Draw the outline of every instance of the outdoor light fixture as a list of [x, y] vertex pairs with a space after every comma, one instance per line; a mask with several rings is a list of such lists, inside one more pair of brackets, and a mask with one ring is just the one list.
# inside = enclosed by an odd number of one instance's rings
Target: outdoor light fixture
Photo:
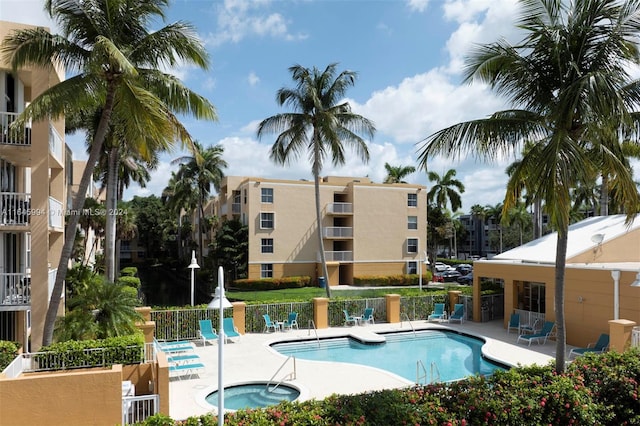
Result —
[[223, 372], [223, 349], [225, 338], [223, 322], [224, 314], [224, 308], [232, 307], [232, 305], [224, 295], [224, 273], [223, 268], [221, 265], [218, 269], [218, 283], [213, 300], [207, 306], [208, 309], [219, 309], [218, 349], [218, 425], [223, 426], [224, 422], [224, 395]]
[[194, 300], [195, 278], [195, 269], [199, 269], [200, 267], [197, 263], [197, 261], [195, 255], [195, 250], [192, 251], [192, 256], [190, 265], [188, 267], [191, 271], [191, 283], [190, 300], [191, 306], [194, 306]]
[[632, 282], [631, 286], [634, 287], [640, 287], [640, 272], [638, 272], [637, 276], [636, 274], [636, 279]]

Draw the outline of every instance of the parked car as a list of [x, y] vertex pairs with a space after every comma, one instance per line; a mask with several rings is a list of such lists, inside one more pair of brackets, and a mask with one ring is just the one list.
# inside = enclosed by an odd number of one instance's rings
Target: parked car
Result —
[[461, 284], [468, 285], [472, 285], [473, 281], [473, 272], [470, 272], [470, 273], [463, 275], [457, 278], [457, 282]]
[[435, 272], [433, 275], [432, 280], [430, 281], [435, 282], [444, 282], [444, 278], [442, 277], [442, 273], [440, 272]]
[[434, 264], [434, 268], [435, 272], [443, 272], [449, 269], [450, 267], [450, 266], [441, 262], [437, 262]]
[[459, 264], [461, 265], [457, 265], [455, 269], [463, 275], [465, 275], [472, 271], [473, 270], [473, 266], [469, 264]]
[[454, 269], [450, 270], [448, 270], [441, 273], [440, 274], [445, 282], [455, 282], [461, 275], [459, 272]]

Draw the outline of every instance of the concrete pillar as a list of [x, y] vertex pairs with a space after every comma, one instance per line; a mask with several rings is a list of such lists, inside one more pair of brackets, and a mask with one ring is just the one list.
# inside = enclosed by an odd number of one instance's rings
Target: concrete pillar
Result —
[[400, 295], [396, 294], [387, 294], [385, 296], [387, 315], [387, 323], [396, 323], [400, 322]]
[[328, 305], [329, 299], [325, 298], [313, 298], [313, 319], [316, 329], [323, 329], [329, 327], [328, 314]]
[[141, 314], [144, 319], [144, 321], [151, 321], [151, 317], [150, 313], [152, 309], [150, 308], [152, 307], [136, 307], [135, 310], [140, 314]]
[[155, 321], [146, 321], [144, 322], [138, 323], [137, 322], [136, 327], [141, 330], [144, 336], [144, 339], [145, 343], [152, 343], [155, 335]]
[[637, 323], [629, 320], [620, 319], [618, 320], [609, 320], [609, 331], [610, 341], [609, 350], [619, 352], [623, 352], [630, 346], [633, 327], [637, 325]]
[[[461, 303], [460, 302], [460, 296], [462, 293], [461, 291], [453, 290], [452, 290], [448, 292], [449, 300], [449, 313], [453, 313], [455, 304]], [[474, 322], [475, 320], [475, 314], [476, 310], [474, 309]], [[474, 307], [475, 309], [475, 297], [474, 295]], [[479, 308], [478, 311], [480, 310]]]
[[243, 335], [246, 333], [246, 303], [242, 302], [232, 302], [233, 312], [233, 321], [235, 326], [240, 334]]

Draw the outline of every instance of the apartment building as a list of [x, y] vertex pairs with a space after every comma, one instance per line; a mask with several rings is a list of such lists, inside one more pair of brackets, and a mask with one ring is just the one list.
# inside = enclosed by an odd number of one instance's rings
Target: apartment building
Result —
[[[54, 65], [50, 69], [26, 68], [13, 73], [10, 65], [0, 58], [0, 153], [0, 339], [19, 341], [31, 350], [37, 350], [42, 340], [44, 322], [55, 277], [57, 264], [64, 242], [64, 219], [67, 187], [65, 170], [69, 169], [71, 160], [66, 155], [64, 140], [64, 120], [33, 122], [15, 132], [9, 132], [9, 126], [31, 101], [48, 88], [64, 79], [64, 70]], [[0, 41], [16, 29], [36, 28], [26, 25], [0, 21]], [[30, 336], [31, 349], [27, 344]]]
[[[322, 231], [330, 285], [349, 284], [358, 276], [412, 274], [426, 271], [424, 264], [426, 243], [426, 190], [425, 186], [406, 184], [378, 184], [365, 177], [323, 177], [320, 184], [320, 199], [322, 215]], [[249, 244], [248, 278], [264, 278], [305, 275], [316, 279], [322, 275], [317, 232], [314, 187], [313, 181], [299, 181], [230, 176], [224, 179], [218, 199], [216, 210], [221, 218], [237, 218], [249, 227]]]

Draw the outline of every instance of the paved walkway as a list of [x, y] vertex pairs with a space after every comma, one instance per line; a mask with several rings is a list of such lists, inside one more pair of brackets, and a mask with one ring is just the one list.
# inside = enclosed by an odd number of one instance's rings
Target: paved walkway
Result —
[[[388, 323], [349, 327], [336, 327], [317, 331], [318, 337], [342, 336], [415, 329], [449, 328], [484, 337], [487, 343], [483, 347], [484, 356], [512, 365], [545, 365], [553, 361], [555, 353], [555, 341], [549, 341], [543, 345], [533, 344], [529, 347], [523, 344], [516, 344], [517, 333], [507, 334], [501, 320], [482, 323], [466, 322], [462, 324], [434, 323], [419, 320], [393, 324]], [[369, 367], [340, 363], [322, 363], [296, 359], [296, 379], [289, 382], [301, 390], [300, 400], [324, 398], [334, 393], [352, 394], [375, 390], [405, 387], [414, 383], [387, 372]], [[226, 385], [255, 381], [269, 381], [283, 364], [286, 358], [269, 347], [273, 342], [315, 338], [315, 332], [301, 329], [283, 332], [244, 335], [237, 342], [224, 344], [224, 357], [223, 380]], [[206, 367], [205, 371], [191, 378], [172, 379], [170, 386], [170, 414], [173, 419], [182, 420], [190, 416], [213, 412], [217, 409], [205, 402], [205, 396], [217, 389], [218, 375], [218, 343], [204, 347], [198, 341], [196, 350]], [[290, 360], [275, 377], [279, 381], [294, 370]]]

